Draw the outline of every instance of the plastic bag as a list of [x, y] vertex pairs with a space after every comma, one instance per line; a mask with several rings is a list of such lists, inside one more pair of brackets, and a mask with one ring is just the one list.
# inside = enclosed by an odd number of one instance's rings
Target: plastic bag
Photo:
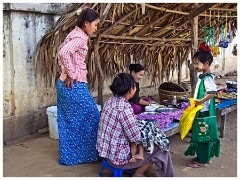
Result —
[[219, 42], [218, 46], [222, 48], [227, 48], [228, 46], [228, 41], [227, 40], [223, 40]]
[[213, 57], [217, 57], [220, 53], [219, 46], [212, 46], [213, 56]]
[[211, 53], [212, 49], [209, 47], [211, 46], [209, 46], [204, 42], [203, 42], [199, 45], [198, 50], [207, 51]]
[[195, 117], [197, 112], [204, 107], [202, 106], [204, 105], [199, 105], [196, 107], [195, 108], [194, 98], [190, 98], [190, 105], [183, 113], [180, 119], [180, 131], [181, 139], [183, 140], [186, 135], [187, 135], [191, 128]]

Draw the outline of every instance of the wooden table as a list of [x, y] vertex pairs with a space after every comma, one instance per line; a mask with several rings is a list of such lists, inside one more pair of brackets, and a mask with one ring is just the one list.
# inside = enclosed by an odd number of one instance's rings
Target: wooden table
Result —
[[180, 131], [179, 122], [180, 121], [172, 121], [174, 122], [170, 123], [168, 127], [164, 129], [163, 130], [163, 131], [167, 137], [171, 136], [179, 132]]
[[237, 100], [227, 100], [225, 101], [225, 100], [223, 101], [219, 104], [216, 106], [217, 118], [219, 121], [220, 119], [220, 123], [219, 130], [220, 134], [219, 137], [222, 138], [223, 138], [225, 134], [226, 122], [227, 118], [227, 114], [237, 109]]

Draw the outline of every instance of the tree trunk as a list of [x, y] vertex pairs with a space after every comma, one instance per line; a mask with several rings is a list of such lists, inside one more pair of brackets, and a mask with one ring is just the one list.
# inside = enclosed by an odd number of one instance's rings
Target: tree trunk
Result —
[[192, 98], [194, 94], [197, 81], [197, 74], [195, 68], [193, 64], [192, 58], [196, 51], [197, 51], [198, 45], [198, 17], [195, 17], [192, 21], [192, 39], [191, 46], [192, 44], [191, 55], [191, 61], [189, 66], [190, 74], [191, 91], [191, 96]]
[[98, 78], [97, 76], [98, 80], [98, 97], [97, 104], [101, 105], [102, 107], [103, 103], [103, 93], [104, 81], [104, 77], [103, 72], [101, 66], [99, 52], [99, 45], [101, 37], [99, 36], [95, 38], [93, 43], [94, 45], [94, 53], [97, 72]]

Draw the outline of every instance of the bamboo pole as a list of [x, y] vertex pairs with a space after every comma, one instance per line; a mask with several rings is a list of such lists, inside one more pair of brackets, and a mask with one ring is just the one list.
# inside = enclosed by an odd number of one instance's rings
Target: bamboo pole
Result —
[[[181, 17], [180, 17], [176, 19], [173, 21], [172, 21], [163, 27], [150, 34], [150, 36], [153, 36], [157, 34], [165, 29], [169, 27], [177, 22], [178, 22], [185, 17], [183, 16]], [[162, 35], [162, 37], [166, 37], [164, 36]], [[171, 30], [170, 30], [171, 32], [173, 31]], [[168, 30], [167, 34], [169, 32]]]
[[110, 9], [112, 5], [113, 4], [109, 3], [105, 6], [105, 8], [106, 9], [102, 10], [101, 20], [99, 24], [100, 29], [103, 25], [107, 16]]
[[[186, 15], [188, 16], [184, 18], [184, 23], [182, 23], [178, 26], [182, 26], [186, 24], [195, 17], [196, 17], [201, 13], [205, 11], [214, 5], [216, 3], [208, 3], [204, 4], [191, 13], [192, 14]], [[165, 37], [172, 33], [174, 30], [171, 30], [167, 32], [162, 35], [161, 36], [161, 37]]]
[[191, 41], [191, 39], [181, 38], [167, 38], [169, 39], [162, 38], [146, 37], [137, 37], [127, 36], [123, 36], [107, 35], [101, 35], [102, 38], [116, 39], [125, 40], [129, 40], [144, 41], [158, 41], [162, 42], [173, 41]]
[[[161, 7], [158, 7], [153, 5], [147, 4], [145, 2], [145, 6], [149, 8], [165, 12], [172, 13], [180, 14], [184, 15], [188, 15], [190, 14], [189, 12], [185, 12], [181, 11], [173, 10]], [[237, 9], [220, 8], [209, 8], [209, 10], [213, 10], [226, 11], [233, 11], [237, 12]], [[209, 16], [211, 15], [205, 14], [201, 14], [203, 13], [199, 14], [199, 16]], [[229, 17], [231, 16], [226, 16]], [[138, 4], [140, 4], [139, 2]], [[223, 17], [222, 15], [221, 17]], [[226, 17], [225, 15], [224, 17]], [[237, 17], [236, 15], [235, 17]]]
[[139, 7], [134, 10], [130, 12], [122, 17], [112, 25], [104, 30], [101, 34], [105, 34], [109, 31], [113, 29], [116, 25], [124, 20], [128, 17], [132, 15], [134, 13], [139, 9]]
[[114, 44], [127, 45], [131, 44], [133, 45], [137, 45], [152, 46], [189, 46], [186, 44], [178, 44], [174, 43], [168, 44], [152, 44], [144, 42], [140, 43], [128, 42], [121, 42], [107, 41], [100, 41], [100, 43], [107, 44]]
[[[143, 32], [147, 29], [148, 29], [156, 23], [163, 19], [169, 18], [168, 17], [172, 14], [169, 14], [165, 13], [161, 18], [157, 19], [154, 21], [146, 25], [145, 27], [135, 34], [137, 36]], [[158, 33], [164, 29], [170, 27], [173, 23], [169, 23], [168, 25], [161, 28], [156, 31]], [[184, 5], [182, 4], [180, 4], [176, 7], [174, 8], [177, 9], [181, 7], [182, 6]], [[152, 33], [148, 36], [153, 36], [156, 34]], [[174, 23], [177, 22], [177, 20], [175, 20]], [[181, 18], [183, 18], [182, 16]]]
[[[151, 26], [152, 26], [161, 20], [163, 18], [160, 18], [153, 21], [154, 22], [149, 23], [141, 29], [141, 30], [134, 34], [134, 36], [137, 36], [141, 34], [146, 30], [149, 30]], [[162, 17], [164, 18], [168, 18], [168, 16], [172, 15], [170, 14], [166, 14]]]
[[101, 38], [99, 35], [98, 37], [94, 39], [94, 51], [95, 61], [97, 69], [98, 77], [98, 98], [97, 102], [99, 105], [103, 105], [103, 92], [104, 80], [104, 76], [101, 66], [100, 62], [99, 49], [100, 38]]
[[[198, 17], [195, 17], [192, 21], [192, 40], [191, 45], [192, 43], [191, 56], [191, 60], [193, 56], [197, 50], [198, 44]], [[196, 85], [197, 81], [197, 74], [195, 68], [193, 64], [193, 63], [192, 61], [190, 65], [189, 66], [190, 72], [190, 76], [191, 92], [191, 97], [195, 96], [194, 95]]]
[[[155, 11], [151, 11], [151, 12], [145, 14], [140, 18], [138, 20], [131, 24], [127, 27], [122, 30], [122, 31], [117, 34], [118, 36], [123, 34], [128, 30], [135, 26], [136, 25], [141, 21], [147, 17], [152, 15], [154, 12]], [[141, 26], [143, 26], [142, 24]]]
[[[128, 27], [124, 28], [124, 30], [127, 29], [127, 30], [133, 27], [133, 26], [136, 27], [144, 27], [144, 25], [133, 23], [122, 22], [117, 24], [120, 24], [118, 25], [131, 26], [130, 28]], [[175, 28], [175, 30], [184, 30], [181, 28], [176, 27], [178, 28], [176, 29], [175, 27], [171, 26], [167, 28], [165, 28], [170, 30], [174, 28]], [[104, 22], [108, 22], [111, 23], [114, 22], [112, 23], [116, 22], [111, 20], [105, 19]], [[157, 26], [155, 26], [154, 29], [159, 29], [163, 27]], [[120, 33], [116, 34], [119, 35], [120, 35]], [[123, 34], [122, 32], [121, 34]]]

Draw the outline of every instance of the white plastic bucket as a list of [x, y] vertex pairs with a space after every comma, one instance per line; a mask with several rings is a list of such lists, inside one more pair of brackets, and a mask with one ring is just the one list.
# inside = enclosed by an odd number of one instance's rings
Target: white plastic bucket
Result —
[[55, 139], [59, 139], [58, 125], [57, 118], [57, 106], [51, 106], [47, 108], [46, 113], [48, 116], [48, 120], [49, 134], [50, 138]]
[[101, 105], [99, 105], [97, 104], [98, 111], [101, 112]]

